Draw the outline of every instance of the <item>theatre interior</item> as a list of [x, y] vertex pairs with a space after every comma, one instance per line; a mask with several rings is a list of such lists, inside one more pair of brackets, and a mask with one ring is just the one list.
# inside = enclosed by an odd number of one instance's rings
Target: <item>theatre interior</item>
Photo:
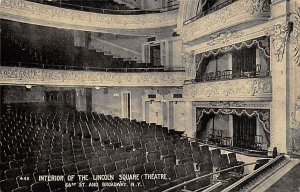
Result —
[[299, 192], [300, 186], [300, 0], [0, 0], [1, 47], [0, 64], [0, 146], [1, 150], [0, 167], [0, 192], [140, 192], [144, 191], [155, 192], [167, 191], [198, 192], [240, 191]]

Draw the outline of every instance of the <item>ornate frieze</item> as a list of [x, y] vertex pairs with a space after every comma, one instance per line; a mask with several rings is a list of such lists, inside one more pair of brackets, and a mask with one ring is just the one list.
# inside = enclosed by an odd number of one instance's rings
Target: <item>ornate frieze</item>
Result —
[[266, 35], [272, 36], [271, 44], [272, 50], [272, 54], [275, 55], [278, 62], [282, 62], [284, 51], [285, 53], [285, 48], [289, 33], [290, 33], [291, 29], [291, 23], [289, 22], [283, 25], [280, 24], [274, 25], [272, 29], [266, 31]]
[[184, 41], [190, 41], [221, 30], [243, 23], [262, 21], [266, 21], [270, 16], [270, 5], [268, 0], [239, 0], [219, 10], [202, 17], [195, 21], [182, 27], [180, 31]]
[[47, 25], [51, 24], [55, 22], [57, 23], [66, 24], [68, 29], [71, 25], [80, 26], [89, 26], [97, 28], [127, 29], [142, 29], [162, 27], [171, 26], [176, 25], [177, 21], [177, 10], [161, 13], [153, 14], [131, 15], [121, 15], [103, 14], [79, 11], [51, 6], [41, 4], [27, 1], [23, 0], [2, 0], [0, 4], [1, 9], [0, 14], [1, 18], [9, 19], [14, 20], [18, 20], [24, 17], [41, 25]]
[[216, 33], [212, 35], [211, 34], [210, 40], [207, 44], [210, 46], [212, 46], [218, 44], [223, 44], [223, 45], [227, 43], [229, 41], [233, 39], [239, 38], [242, 37], [243, 33], [239, 31], [225, 31], [227, 32]]
[[134, 73], [95, 72], [79, 71], [52, 70], [44, 69], [26, 68], [12, 67], [8, 67], [0, 66], [0, 83], [17, 84], [27, 84], [66, 85], [64, 86], [70, 85], [75, 86], [79, 85], [94, 86], [157, 86], [182, 86], [185, 78], [185, 72], [156, 72]]
[[226, 101], [212, 101], [211, 100], [210, 105], [214, 107], [225, 108], [230, 108], [235, 107], [233, 108], [241, 107], [245, 107], [246, 105], [246, 103], [245, 102], [229, 101], [230, 102]]
[[211, 108], [239, 108], [256, 109], [270, 109], [270, 102], [266, 102], [244, 101], [211, 101], [203, 102], [197, 101], [192, 103], [194, 107]]
[[254, 98], [259, 98], [269, 100], [271, 99], [272, 89], [271, 80], [270, 76], [266, 78], [257, 78], [241, 79], [225, 81], [211, 82], [203, 83], [191, 84], [184, 86], [183, 94], [185, 98], [196, 101], [200, 100], [216, 101], [223, 100], [221, 101], [241, 99], [245, 100], [249, 99], [250, 100]]

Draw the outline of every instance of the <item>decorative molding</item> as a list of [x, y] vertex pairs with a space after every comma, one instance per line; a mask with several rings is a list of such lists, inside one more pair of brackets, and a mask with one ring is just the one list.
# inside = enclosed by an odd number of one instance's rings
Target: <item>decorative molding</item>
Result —
[[291, 126], [292, 128], [296, 128], [300, 129], [300, 96], [298, 96], [293, 107], [291, 111], [290, 118], [291, 122]]
[[223, 44], [223, 45], [229, 41], [233, 39], [239, 38], [242, 37], [243, 33], [239, 31], [226, 31], [228, 32], [224, 32], [216, 33], [212, 35], [211, 34], [210, 41], [207, 42], [207, 45], [212, 46], [218, 44]]
[[203, 83], [191, 84], [184, 86], [183, 94], [184, 98], [191, 99], [195, 101], [200, 100], [216, 101], [223, 100], [221, 101], [232, 100], [237, 100], [235, 99], [244, 100], [258, 98], [263, 99], [270, 100], [272, 95], [272, 82], [270, 77], [265, 78], [256, 78], [240, 79], [224, 81], [212, 82]]
[[300, 66], [300, 7], [298, 7], [293, 15], [294, 15], [293, 30], [292, 36], [294, 47], [293, 45], [294, 51], [294, 59], [295, 63], [299, 68]]
[[192, 52], [185, 52], [183, 56], [183, 62], [184, 64], [187, 77], [191, 77], [192, 79], [193, 75], [193, 71], [195, 70], [195, 55], [194, 51], [190, 51]]
[[84, 28], [89, 27], [97, 29], [103, 28], [106, 29], [108, 28], [113, 29], [130, 29], [132, 30], [167, 27], [170, 26], [175, 26], [177, 22], [177, 16], [178, 10], [170, 11], [162, 13], [153, 14], [131, 15], [121, 15], [103, 14], [87, 12], [61, 8], [27, 1], [23, 0], [2, 0], [0, 6], [1, 10], [0, 13], [1, 18], [23, 22], [24, 22], [24, 17], [26, 22], [31, 22], [42, 25], [52, 25], [56, 23], [55, 27], [59, 27], [66, 26], [65, 28], [69, 28], [72, 26], [74, 26], [70, 28], [74, 28], [82, 29], [79, 27], [83, 26]]
[[211, 106], [221, 108], [234, 108], [245, 107], [246, 105], [246, 103], [245, 102], [229, 101], [230, 102], [226, 101], [211, 101], [210, 104]]
[[286, 43], [288, 39], [288, 36], [290, 32], [292, 27], [290, 22], [287, 23], [283, 25], [280, 24], [274, 25], [272, 29], [266, 31], [266, 35], [271, 36], [272, 36], [271, 45], [272, 43], [272, 51], [271, 51], [276, 57], [278, 62], [282, 62], [283, 56], [285, 49]]
[[246, 101], [208, 101], [206, 102], [193, 102], [193, 106], [195, 107], [210, 108], [239, 108], [261, 109], [270, 109], [271, 107], [271, 106], [270, 102], [264, 102]]
[[267, 0], [239, 0], [219, 10], [202, 17], [195, 21], [182, 27], [183, 28], [178, 30], [182, 37], [184, 41], [190, 41], [224, 29], [244, 23], [254, 22], [267, 21], [270, 16], [270, 5]]
[[253, 39], [257, 39], [261, 37], [265, 36], [266, 33], [264, 28], [258, 29], [256, 27], [256, 31], [243, 30], [244, 31], [237, 32], [244, 34], [240, 36], [235, 38], [231, 38], [225, 41], [222, 41], [213, 45], [207, 45], [209, 44], [208, 41], [204, 42], [205, 43], [198, 44], [194, 46], [191, 46], [186, 49], [188, 51], [194, 50], [195, 52], [195, 54], [197, 54], [209, 51], [220, 48], [229, 46], [243, 42]]
[[72, 86], [182, 86], [185, 79], [185, 72], [153, 72], [129, 73], [99, 72], [77, 71], [52, 70], [31, 68], [9, 67], [0, 66], [0, 84], [26, 84], [49, 85]]
[[297, 121], [295, 117], [296, 115], [295, 114], [295, 110], [292, 110], [291, 115], [291, 128], [293, 128], [300, 129], [300, 121]]
[[256, 12], [260, 13], [261, 12], [270, 12], [270, 7], [269, 0], [252, 0], [253, 4], [253, 8], [252, 13], [254, 14]]

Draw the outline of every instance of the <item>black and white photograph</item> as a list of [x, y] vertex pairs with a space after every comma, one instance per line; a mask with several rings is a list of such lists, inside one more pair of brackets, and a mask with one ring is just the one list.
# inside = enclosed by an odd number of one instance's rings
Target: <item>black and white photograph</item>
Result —
[[300, 0], [0, 0], [0, 192], [296, 192], [300, 192]]

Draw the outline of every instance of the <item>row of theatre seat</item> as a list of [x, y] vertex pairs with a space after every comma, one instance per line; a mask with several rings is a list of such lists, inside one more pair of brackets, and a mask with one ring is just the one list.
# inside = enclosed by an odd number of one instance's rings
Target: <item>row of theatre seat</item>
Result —
[[[209, 150], [209, 147], [183, 137], [178, 132], [165, 129], [160, 126], [94, 113], [74, 112], [49, 112], [43, 111], [33, 113], [29, 111], [15, 111], [1, 116], [1, 152], [2, 156], [1, 169], [1, 191], [30, 191], [34, 192], [41, 191], [160, 191], [194, 178], [198, 176], [207, 174], [217, 170], [224, 169], [239, 164], [234, 153], [226, 154], [221, 154], [220, 149]], [[127, 187], [102, 187], [102, 181], [92, 181], [92, 175], [101, 175], [108, 174], [115, 175], [116, 180], [113, 182], [118, 182], [118, 175], [123, 174], [133, 174], [133, 173], [141, 175], [146, 174], [167, 174], [167, 180], [152, 180], [140, 178], [141, 185], [133, 187], [127, 182]], [[90, 187], [64, 187], [68, 184], [67, 175], [89, 175], [89, 180], [85, 183], [98, 183], [98, 186]], [[186, 188], [192, 190], [208, 186], [212, 183], [211, 178], [207, 178], [186, 186]], [[65, 177], [64, 181], [40, 181], [39, 175], [60, 175]], [[228, 173], [218, 175], [218, 179], [229, 179]]]
[[[66, 47], [60, 48], [51, 48], [46, 46], [42, 51], [37, 48], [30, 47], [31, 42], [27, 40], [18, 39], [8, 32], [7, 32], [0, 38], [3, 42], [3, 46], [1, 50], [2, 56], [2, 65], [7, 66], [29, 67], [51, 69], [85, 70], [102, 71], [122, 71], [143, 70], [149, 69], [150, 70], [160, 70], [161, 66], [154, 66], [150, 63], [138, 63], [135, 61], [126, 60], [125, 58], [115, 58], [110, 54], [106, 54], [103, 52], [96, 52], [95, 50], [91, 50], [85, 47], [76, 47], [72, 45], [67, 46], [68, 53], [65, 52]], [[17, 61], [15, 55], [19, 55]]]

